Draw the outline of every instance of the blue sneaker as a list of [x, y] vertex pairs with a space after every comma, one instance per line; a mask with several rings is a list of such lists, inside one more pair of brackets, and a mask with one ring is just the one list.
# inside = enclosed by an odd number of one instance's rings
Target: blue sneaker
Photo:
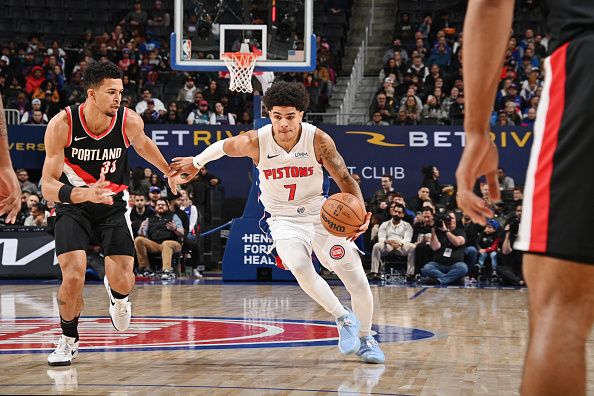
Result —
[[348, 314], [341, 317], [336, 320], [339, 336], [339, 341], [338, 346], [340, 351], [344, 354], [352, 354], [357, 352], [361, 345], [358, 335], [360, 325], [358, 320], [353, 312], [349, 308], [345, 307], [348, 313]]
[[385, 360], [385, 356], [383, 352], [380, 348], [378, 342], [371, 336], [367, 336], [365, 337], [361, 337], [360, 342], [361, 346], [357, 353], [358, 357], [359, 355], [363, 361], [367, 363], [382, 364]]

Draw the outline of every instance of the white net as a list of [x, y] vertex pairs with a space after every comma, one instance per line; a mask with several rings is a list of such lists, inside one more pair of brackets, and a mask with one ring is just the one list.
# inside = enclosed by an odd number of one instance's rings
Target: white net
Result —
[[221, 56], [230, 72], [230, 84], [229, 89], [233, 91], [244, 93], [251, 93], [253, 90], [251, 80], [256, 61], [259, 55], [258, 52], [228, 52], [221, 54]]

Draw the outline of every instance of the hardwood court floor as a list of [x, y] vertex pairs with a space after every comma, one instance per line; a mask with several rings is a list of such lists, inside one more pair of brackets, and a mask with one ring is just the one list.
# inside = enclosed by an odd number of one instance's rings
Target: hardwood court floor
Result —
[[[241, 284], [201, 281], [196, 284], [138, 284], [132, 296], [134, 320], [126, 333], [115, 332], [107, 318], [107, 300], [103, 284], [86, 285], [84, 316], [81, 320], [81, 352], [70, 368], [49, 368], [46, 359], [59, 328], [56, 301], [57, 284], [0, 285], [0, 394], [111, 394], [140, 395], [149, 394], [178, 395], [197, 394], [220, 395], [396, 394], [401, 395], [518, 395], [523, 355], [527, 340], [526, 290], [386, 287], [371, 286], [376, 301], [374, 323], [380, 333], [387, 363], [379, 366], [361, 363], [355, 355], [342, 356], [334, 344], [336, 333], [327, 314], [312, 301], [294, 284]], [[349, 301], [344, 287], [333, 286], [341, 300]], [[594, 352], [590, 343], [588, 354], [590, 362], [594, 362]], [[588, 389], [594, 389], [591, 375]], [[238, 348], [228, 343], [244, 343]], [[263, 339], [273, 343], [260, 344]]]

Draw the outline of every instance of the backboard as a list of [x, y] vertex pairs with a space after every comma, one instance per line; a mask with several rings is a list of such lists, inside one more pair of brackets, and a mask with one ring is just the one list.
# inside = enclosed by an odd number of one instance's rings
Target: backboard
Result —
[[313, 0], [174, 0], [174, 31], [171, 36], [171, 67], [176, 70], [195, 71], [227, 71], [224, 61], [220, 58], [223, 52], [238, 51], [242, 42], [249, 42], [250, 48], [256, 48], [263, 52], [256, 62], [255, 71], [310, 71], [315, 69], [316, 40], [313, 34]]

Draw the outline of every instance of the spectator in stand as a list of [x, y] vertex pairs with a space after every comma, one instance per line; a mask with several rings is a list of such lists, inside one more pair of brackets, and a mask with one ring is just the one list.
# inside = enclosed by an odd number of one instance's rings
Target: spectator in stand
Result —
[[[200, 109], [200, 103], [205, 100], [203, 94], [200, 90], [197, 90], [194, 94], [194, 99], [193, 103], [190, 104], [185, 107], [185, 111], [182, 115], [182, 119], [183, 118], [187, 119], [188, 116], [192, 111]], [[206, 101], [207, 106], [206, 110], [209, 110], [208, 105], [208, 101]]]
[[408, 63], [408, 54], [404, 48], [402, 48], [402, 42], [399, 38], [395, 38], [392, 44], [392, 48], [388, 49], [384, 54], [381, 62], [385, 65], [387, 64], [389, 59], [394, 57], [395, 54], [399, 54], [401, 63]]
[[428, 187], [423, 186], [418, 189], [417, 196], [409, 199], [407, 206], [414, 212], [418, 215], [422, 209], [424, 201], [430, 201], [430, 191]]
[[28, 112], [29, 106], [29, 101], [26, 95], [23, 91], [19, 91], [16, 97], [8, 102], [7, 108], [11, 109], [15, 109], [19, 111], [19, 116], [22, 117]]
[[21, 191], [24, 193], [34, 194], [38, 194], [38, 190], [37, 186], [33, 183], [29, 181], [29, 177], [28, 172], [26, 169], [18, 169], [16, 170], [17, 178], [21, 187]]
[[142, 10], [142, 6], [140, 1], [135, 1], [133, 6], [133, 10], [129, 11], [127, 15], [118, 23], [124, 26], [127, 31], [132, 31], [136, 29], [142, 29], [146, 24], [148, 19], [148, 15], [146, 11]]
[[416, 123], [420, 118], [421, 110], [421, 106], [418, 106], [417, 102], [414, 96], [411, 95], [407, 96], [404, 104], [400, 107], [399, 111], [405, 111], [408, 118], [412, 120]]
[[505, 111], [509, 120], [512, 122], [512, 125], [520, 125], [522, 120], [521, 115], [515, 103], [511, 101], [509, 101], [505, 103]]
[[391, 219], [382, 223], [379, 228], [378, 233], [378, 242], [374, 244], [372, 249], [371, 268], [370, 275], [376, 278], [380, 271], [382, 263], [382, 258], [391, 253], [401, 256], [407, 256], [407, 276], [413, 277], [415, 268], [415, 255], [414, 257], [415, 245], [411, 241], [413, 234], [413, 229], [411, 225], [403, 220], [405, 213], [404, 206], [393, 202], [390, 207], [390, 211]]
[[124, 72], [124, 76], [128, 76], [125, 74], [129, 72], [130, 67], [136, 62], [130, 57], [131, 53], [129, 49], [125, 47], [122, 51], [122, 57], [117, 63], [118, 67]]
[[141, 115], [142, 118], [145, 124], [158, 124], [164, 122], [160, 112], [155, 108], [155, 101], [152, 99], [147, 99], [146, 101], [147, 107]]
[[505, 191], [510, 191], [514, 190], [515, 186], [515, 183], [512, 177], [506, 175], [504, 168], [500, 167], [498, 169], [497, 176], [499, 181], [500, 189], [500, 190]]
[[210, 115], [210, 125], [235, 125], [235, 116], [227, 111], [221, 102], [217, 102], [215, 105], [215, 110]]
[[428, 69], [423, 63], [421, 56], [418, 55], [413, 57], [411, 66], [408, 68], [407, 72], [418, 76], [420, 81], [423, 82], [428, 75], [429, 74], [429, 70]]
[[34, 203], [29, 209], [29, 215], [24, 222], [24, 226], [39, 227], [47, 227], [47, 220], [48, 214], [45, 210], [39, 203]]
[[[161, 48], [161, 44], [159, 40], [155, 39], [152, 31], [146, 31], [145, 36], [145, 40], [140, 44], [138, 48], [143, 56], [149, 56], [150, 61], [150, 54], [157, 50], [157, 51]], [[155, 66], [159, 62], [150, 62]], [[152, 58], [155, 59], [155, 57]]]
[[451, 52], [449, 48], [447, 48], [445, 44], [440, 44], [430, 52], [431, 54], [427, 62], [430, 64], [436, 64], [445, 69], [446, 69], [450, 66], [451, 56]]
[[[425, 46], [425, 40], [421, 37], [417, 37], [419, 38], [415, 38], [415, 48], [412, 50], [415, 51], [424, 61], [425, 59], [426, 61], [428, 52], [426, 47]], [[415, 35], [420, 33], [421, 32], [416, 32]]]
[[194, 80], [192, 76], [188, 75], [186, 79], [185, 85], [178, 91], [177, 101], [181, 101], [192, 102], [195, 94], [198, 89], [195, 85]]
[[27, 125], [47, 125], [47, 123], [44, 119], [45, 114], [40, 111], [42, 110], [34, 110], [33, 113], [32, 117], [28, 120]]
[[42, 112], [41, 111], [41, 104], [42, 104], [40, 99], [33, 99], [31, 102], [32, 109], [31, 110], [24, 113], [21, 118], [20, 123], [23, 124], [28, 124], [33, 123], [33, 116], [35, 111], [41, 112], [42, 116], [42, 122], [46, 124], [47, 124], [48, 120], [48, 118], [46, 114]]
[[491, 261], [492, 276], [496, 276], [498, 247], [500, 242], [497, 233], [500, 224], [494, 219], [489, 219], [483, 232], [478, 235], [477, 241], [479, 249], [478, 252], [477, 272], [481, 274], [484, 267], [486, 258], [489, 257]]
[[395, 32], [398, 38], [399, 36], [406, 45], [414, 38], [414, 32], [415, 30], [411, 18], [410, 14], [407, 12], [400, 12], [400, 18], [396, 25]]
[[451, 125], [463, 125], [464, 121], [464, 107], [465, 109], [464, 101], [464, 97], [462, 93], [459, 93], [456, 99], [456, 102], [450, 106], [449, 117]]
[[468, 215], [462, 213], [461, 221], [461, 225], [466, 235], [464, 257], [465, 255], [465, 261], [468, 266], [470, 278], [472, 283], [476, 282], [478, 275], [475, 265], [477, 263], [478, 251], [477, 247], [479, 234], [483, 232], [483, 227], [479, 224], [473, 223]]
[[147, 21], [148, 26], [152, 26], [160, 28], [164, 28], [169, 27], [171, 18], [169, 13], [168, 13], [162, 9], [162, 0], [155, 0], [153, 8], [150, 12], [149, 17]]
[[248, 111], [243, 111], [237, 124], [240, 125], [245, 125], [251, 127], [249, 128], [253, 127], [253, 121], [251, 115], [252, 114]]
[[503, 264], [497, 266], [497, 274], [501, 279], [503, 285], [523, 286], [524, 282], [522, 272], [522, 264], [523, 252], [512, 249], [517, 238], [522, 211], [522, 206], [518, 205], [515, 210], [515, 216], [504, 226], [505, 236], [501, 249], [503, 257]]
[[449, 115], [451, 106], [455, 103], [456, 103], [459, 93], [459, 92], [458, 88], [454, 87], [450, 90], [450, 96], [449, 96], [443, 100], [441, 105], [444, 115], [447, 116]]
[[432, 228], [431, 235], [430, 246], [434, 253], [434, 257], [432, 261], [424, 265], [421, 272], [425, 278], [421, 279], [421, 283], [432, 284], [438, 284], [443, 286], [455, 283], [462, 279], [468, 273], [468, 268], [464, 260], [464, 246], [466, 237], [464, 231], [457, 227], [456, 218], [454, 212], [448, 212], [445, 219], [440, 221], [436, 219]]
[[387, 96], [383, 93], [379, 93], [376, 97], [376, 101], [372, 105], [370, 111], [370, 116], [372, 116], [374, 112], [379, 111], [382, 116], [382, 120], [388, 123], [391, 123], [393, 116], [393, 109], [390, 109], [387, 105]]
[[197, 242], [201, 226], [201, 220], [199, 217], [199, 213], [196, 207], [189, 198], [188, 191], [181, 188], [179, 201], [180, 203], [180, 209], [185, 212], [189, 220], [189, 231], [184, 239], [182, 247], [190, 250], [190, 256], [191, 260], [190, 263], [192, 267], [192, 275], [196, 278], [202, 278], [202, 276], [197, 268], [200, 263], [200, 249], [198, 241]]
[[152, 207], [146, 203], [146, 197], [143, 195], [134, 195], [134, 205], [130, 212], [130, 218], [131, 224], [132, 234], [136, 236], [142, 223], [148, 218], [153, 215], [154, 215], [154, 211]]
[[427, 187], [430, 192], [430, 198], [436, 203], [441, 202], [443, 194], [452, 194], [454, 190], [453, 186], [449, 185], [440, 185], [439, 180], [440, 173], [438, 168], [434, 165], [430, 165], [425, 167], [421, 171], [423, 177], [422, 186]]
[[157, 186], [151, 186], [149, 189], [149, 200], [148, 205], [152, 207], [154, 211], [155, 210], [157, 205], [157, 201], [162, 198], [161, 197], [161, 189]]
[[181, 122], [181, 120], [177, 112], [173, 110], [168, 110], [167, 116], [166, 117], [164, 121], [164, 123], [169, 124], [180, 124]]
[[167, 112], [163, 103], [160, 99], [152, 97], [151, 91], [146, 88], [143, 92], [143, 100], [138, 102], [136, 105], [135, 110], [138, 114], [143, 114], [148, 106], [148, 100], [152, 100], [154, 105], [154, 109], [163, 115]]
[[158, 187], [160, 191], [160, 193], [162, 197], [166, 197], [168, 195], [167, 190], [167, 185], [164, 181], [158, 174], [154, 173], [152, 173], [149, 177], [148, 181], [151, 187]]
[[444, 117], [442, 111], [437, 102], [437, 99], [432, 95], [428, 95], [426, 104], [421, 111], [420, 120], [422, 124], [433, 125], [438, 125]]
[[221, 94], [218, 88], [218, 84], [216, 80], [211, 80], [210, 82], [207, 90], [203, 92], [204, 99], [210, 104], [208, 105], [213, 107], [211, 108], [214, 108], [215, 103], [220, 101], [220, 98]]
[[535, 123], [536, 117], [536, 109], [532, 107], [527, 109], [526, 113], [524, 114], [523, 119], [521, 125], [524, 126], [529, 127], [533, 127]]
[[419, 269], [432, 260], [433, 256], [433, 251], [430, 246], [431, 236], [431, 228], [433, 227], [434, 219], [434, 211], [432, 207], [428, 206], [427, 207], [423, 207], [420, 213], [415, 220], [413, 227], [413, 233], [412, 242], [415, 246], [415, 274], [419, 273]]
[[25, 90], [28, 95], [32, 95], [42, 84], [45, 80], [43, 69], [41, 66], [34, 66], [31, 70], [30, 74], [27, 75], [26, 80], [26, 86]]
[[391, 125], [387, 122], [382, 120], [382, 115], [380, 111], [375, 111], [374, 113], [373, 111], [372, 120], [368, 121], [366, 125], [377, 126], [387, 126]]
[[205, 100], [201, 100], [198, 108], [190, 112], [187, 118], [187, 123], [190, 125], [196, 125], [200, 124], [202, 125], [206, 125], [211, 123], [211, 115], [208, 109], [208, 102]]
[[71, 77], [69, 81], [66, 85], [64, 91], [64, 96], [68, 105], [77, 104], [84, 102], [86, 95], [86, 91], [82, 82], [82, 74], [79, 72], [74, 72]]
[[372, 198], [369, 202], [369, 210], [374, 214], [385, 210], [388, 206], [388, 194], [394, 190], [392, 186], [393, 180], [392, 176], [385, 174], [381, 176], [381, 188], [375, 192]]
[[506, 111], [504, 110], [500, 110], [496, 115], [496, 120], [495, 125], [498, 126], [512, 126], [514, 125], [513, 121], [511, 121]]
[[155, 215], [144, 220], [139, 229], [138, 234], [134, 241], [136, 251], [139, 265], [138, 271], [147, 277], [153, 274], [149, 264], [148, 253], [160, 253], [162, 258], [163, 270], [163, 274], [162, 279], [169, 280], [173, 278], [172, 263], [172, 255], [181, 251], [181, 242], [186, 233], [183, 226], [182, 220], [178, 217], [177, 213], [172, 213], [169, 209], [169, 205], [165, 199], [160, 198], [156, 201]]
[[149, 182], [148, 182], [145, 177], [144, 171], [141, 167], [137, 167], [133, 169], [129, 187], [129, 193], [133, 195], [139, 196], [148, 197], [149, 193], [150, 186]]

